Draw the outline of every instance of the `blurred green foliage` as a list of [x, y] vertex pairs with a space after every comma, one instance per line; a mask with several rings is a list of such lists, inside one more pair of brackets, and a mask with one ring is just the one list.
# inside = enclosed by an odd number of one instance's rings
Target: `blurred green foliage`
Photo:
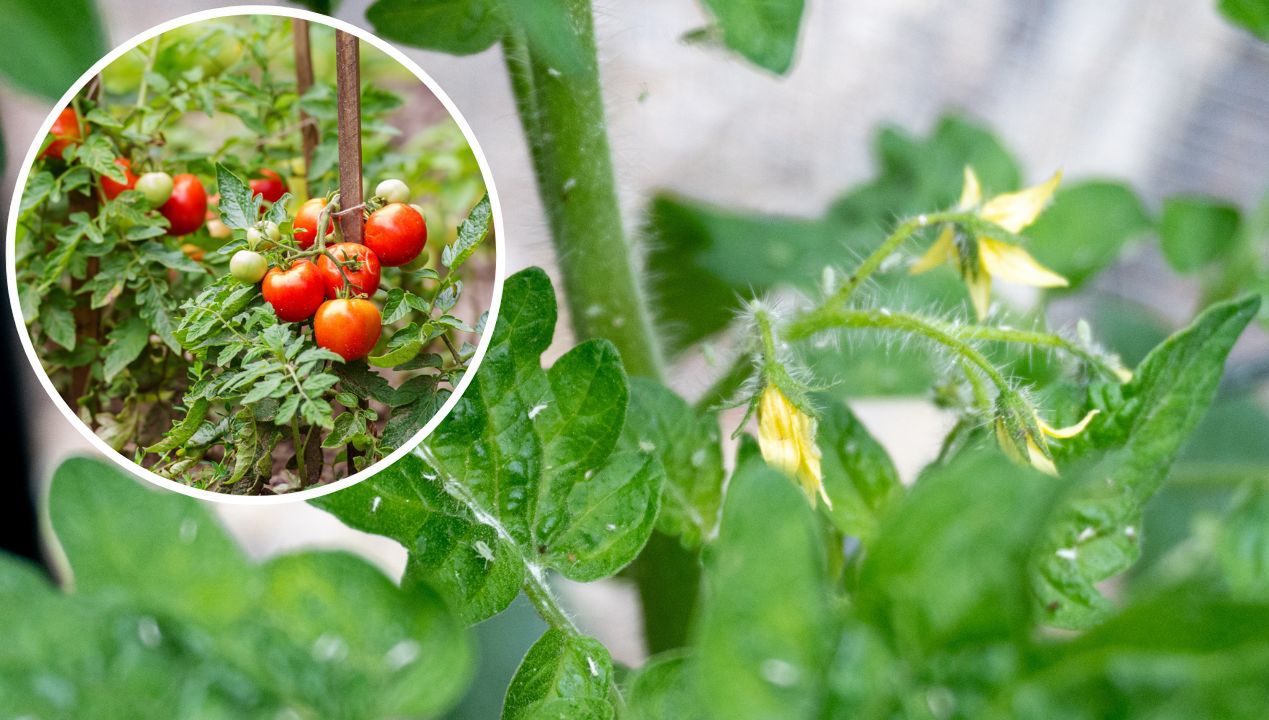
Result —
[[399, 587], [364, 560], [342, 552], [308, 552], [282, 556], [260, 563], [251, 562], [197, 501], [144, 487], [104, 462], [77, 459], [65, 462], [54, 476], [48, 503], [51, 524], [73, 575], [63, 592], [22, 562], [0, 556], [0, 630], [6, 641], [0, 649], [0, 704], [6, 717], [123, 719], [154, 718], [304, 718], [429, 717], [451, 705], [467, 681], [472, 655], [464, 631], [438, 595], [422, 582]]
[[91, 0], [58, 0], [55, 10], [46, 0], [0, 0], [0, 14], [11, 31], [7, 35], [5, 51], [0, 54], [0, 74], [19, 88], [47, 99], [59, 99], [84, 72], [106, 54], [108, 48], [95, 2]]

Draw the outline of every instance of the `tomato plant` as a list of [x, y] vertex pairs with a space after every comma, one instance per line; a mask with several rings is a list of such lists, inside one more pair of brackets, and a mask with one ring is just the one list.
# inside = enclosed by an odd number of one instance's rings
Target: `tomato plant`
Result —
[[[336, 242], [339, 180], [332, 66], [315, 54], [320, 73], [307, 93], [298, 92], [290, 20], [260, 16], [210, 21], [199, 31], [170, 32], [129, 52], [62, 110], [24, 191], [19, 227], [18, 264], [23, 314], [44, 367], [63, 398], [95, 432], [145, 468], [192, 487], [240, 494], [283, 493], [338, 479], [368, 466], [410, 438], [442, 404], [474, 355], [488, 298], [463, 298], [463, 276], [487, 277], [493, 257], [482, 245], [491, 225], [481, 175], [454, 122], [445, 119], [418, 136], [400, 137], [392, 124], [402, 99], [379, 85], [423, 90], [404, 69], [372, 55], [363, 92], [363, 136], [372, 188], [382, 180], [450, 225], [442, 240], [476, 258], [466, 267], [413, 253], [411, 269], [383, 268], [369, 247]], [[298, 116], [302, 108], [319, 129], [311, 167], [305, 167]], [[333, 34], [314, 26], [312, 47], [332, 55]], [[365, 207], [349, 209], [361, 222], [384, 202], [372, 195]]]

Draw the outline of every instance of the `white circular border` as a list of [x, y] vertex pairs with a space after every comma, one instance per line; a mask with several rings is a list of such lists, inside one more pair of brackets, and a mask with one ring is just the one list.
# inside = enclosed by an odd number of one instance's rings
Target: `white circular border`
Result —
[[[486, 352], [500, 308], [505, 269], [505, 235], [500, 204], [487, 160], [469, 125], [447, 94], [421, 67], [392, 45], [364, 29], [338, 19], [305, 10], [272, 6], [241, 5], [196, 12], [162, 23], [139, 34], [115, 48], [83, 74], [60, 99], [37, 133], [18, 175], [7, 228], [5, 253], [9, 295], [14, 318], [22, 344], [41, 384], [60, 411], [95, 447], [126, 470], [164, 488], [203, 500], [233, 504], [266, 505], [308, 500], [344, 489], [375, 474], [413, 450], [451, 411], [471, 382]], [[450, 397], [439, 410], [410, 441], [370, 467], [341, 480], [322, 486], [276, 496], [251, 496], [231, 495], [193, 488], [159, 475], [133, 462], [111, 447], [78, 418], [54, 387], [35, 350], [22, 315], [16, 281], [16, 231], [21, 200], [39, 148], [59, 113], [94, 76], [120, 56], [156, 36], [182, 26], [217, 18], [245, 15], [266, 15], [303, 19], [350, 33], [394, 59], [418, 78], [441, 102], [462, 132], [475, 156], [490, 199], [494, 218], [495, 268], [492, 299], [485, 327], [469, 367]]]

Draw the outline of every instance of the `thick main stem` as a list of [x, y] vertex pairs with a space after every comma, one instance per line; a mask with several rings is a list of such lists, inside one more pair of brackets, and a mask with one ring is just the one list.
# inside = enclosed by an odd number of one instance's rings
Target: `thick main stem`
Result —
[[[605, 338], [615, 344], [630, 375], [661, 379], [662, 360], [652, 321], [636, 278], [636, 265], [623, 227], [607, 134], [590, 0], [564, 0], [558, 5], [560, 28], [572, 34], [580, 51], [577, 64], [555, 68], [528, 43], [522, 31], [512, 30], [503, 40], [505, 60], [534, 166], [540, 196], [547, 215], [573, 327], [578, 339]], [[648, 648], [653, 653], [682, 645], [686, 641], [688, 624], [699, 588], [700, 574], [697, 558], [683, 549], [675, 539], [655, 533], [628, 573], [638, 583]]]
[[579, 63], [565, 68], [553, 67], [538, 54], [519, 30], [512, 30], [504, 40], [505, 59], [537, 177], [539, 195], [546, 210], [574, 330], [580, 338], [605, 338], [617, 345], [628, 373], [656, 378], [662, 374], [661, 358], [651, 321], [636, 279], [634, 261], [623, 227], [609, 148], [589, 0], [564, 0], [560, 20], [575, 37], [582, 51]]

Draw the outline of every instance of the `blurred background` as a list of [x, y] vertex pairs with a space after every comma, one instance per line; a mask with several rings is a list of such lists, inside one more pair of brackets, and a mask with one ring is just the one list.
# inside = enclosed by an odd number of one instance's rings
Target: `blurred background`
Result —
[[[707, 20], [698, 4], [681, 0], [595, 1], [609, 128], [628, 227], [638, 227], [651, 195], [662, 190], [733, 209], [815, 218], [846, 189], [875, 175], [873, 137], [882, 123], [925, 137], [944, 113], [956, 112], [991, 129], [1020, 160], [1026, 184], [1064, 168], [1067, 179], [1112, 178], [1133, 186], [1153, 213], [1166, 195], [1193, 194], [1218, 197], [1250, 212], [1269, 190], [1269, 46], [1221, 18], [1213, 3], [1188, 0], [898, 0], [881, 4], [808, 0], [796, 64], [786, 77], [775, 77], [719, 51], [680, 40]], [[509, 273], [529, 265], [554, 266], [550, 242], [500, 51], [462, 58], [401, 48], [444, 87], [472, 128], [492, 168], [504, 215]], [[255, 508], [217, 504], [215, 510], [252, 554], [263, 557], [301, 546], [344, 547], [363, 553], [394, 575], [403, 567], [405, 552], [389, 540], [360, 535], [315, 508], [296, 504]], [[1153, 344], [1155, 327], [1185, 323], [1199, 303], [1199, 283], [1170, 272], [1156, 245], [1142, 243], [1095, 280], [1091, 297], [1127, 298], [1149, 309], [1140, 333]], [[11, 328], [6, 328], [9, 351], [4, 388], [21, 396], [10, 405], [28, 433], [29, 465], [10, 482], [32, 482], [36, 498], [60, 458], [89, 450], [83, 438], [58, 414], [15, 349]], [[936, 453], [938, 432], [952, 422], [925, 399], [885, 399], [857, 401], [859, 416], [890, 451], [906, 480]], [[638, 615], [631, 590], [613, 581], [565, 590], [583, 628], [606, 642], [620, 662], [639, 663]], [[37, 128], [52, 108], [49, 101], [0, 84], [7, 196]], [[220, 4], [190, 0], [98, 0], [97, 5], [112, 46], [159, 22]], [[502, 644], [513, 666], [538, 631], [518, 604], [480, 631], [487, 656], [496, 657]], [[1264, 373], [1269, 347], [1262, 325], [1252, 329], [1231, 356], [1234, 372]], [[673, 384], [691, 399], [720, 371], [692, 354], [679, 358]], [[1269, 429], [1263, 413], [1251, 412], [1229, 443], [1269, 449]], [[336, 16], [365, 28], [367, 0], [345, 0]], [[464, 711], [477, 718], [501, 702], [496, 692], [492, 698], [471, 698]], [[558, 324], [555, 353], [571, 346], [567, 321]], [[1085, 309], [1057, 304], [1052, 313], [1072, 317]], [[9, 545], [33, 550], [18, 534]]]

